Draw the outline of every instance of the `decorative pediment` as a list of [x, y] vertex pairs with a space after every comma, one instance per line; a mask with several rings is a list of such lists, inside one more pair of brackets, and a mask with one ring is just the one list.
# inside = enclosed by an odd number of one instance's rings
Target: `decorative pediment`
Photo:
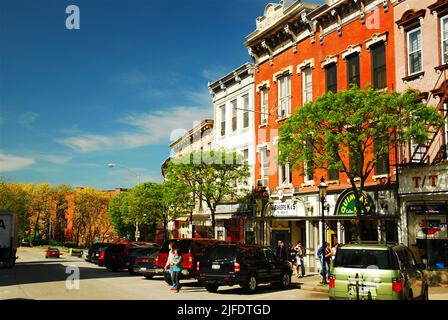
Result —
[[286, 75], [291, 75], [293, 72], [293, 66], [291, 65], [289, 66], [284, 68], [273, 74], [273, 82], [276, 82], [278, 78], [279, 78]]
[[404, 30], [405, 31], [411, 30], [415, 28], [420, 26], [422, 21], [426, 14], [426, 9], [422, 9], [417, 11], [411, 10], [404, 12], [400, 20], [396, 22], [399, 28]]
[[346, 50], [342, 52], [342, 59], [344, 59], [344, 60], [348, 57], [354, 54], [360, 54], [362, 47], [361, 43], [360, 45], [350, 45]]
[[284, 10], [285, 8], [284, 1], [281, 1], [277, 4], [273, 3], [269, 3], [265, 8], [263, 16], [257, 18], [256, 21], [256, 29], [259, 30], [263, 30], [268, 28], [274, 24], [281, 19], [284, 15]]
[[378, 34], [378, 33], [373, 35], [372, 37], [365, 42], [366, 44], [366, 48], [369, 49], [370, 49], [370, 47], [377, 44], [381, 42], [387, 43], [388, 36], [388, 32], [384, 32], [386, 33]]
[[429, 6], [428, 7], [431, 13], [436, 14], [439, 16], [444, 16], [442, 15], [448, 14], [448, 0], [438, 0], [433, 4]]
[[297, 66], [297, 74], [300, 74], [302, 70], [303, 70], [309, 67], [312, 68], [316, 67], [315, 66], [315, 63], [314, 58], [311, 58], [311, 59], [303, 61], [302, 63]]
[[267, 89], [271, 88], [270, 87], [270, 81], [268, 80], [264, 81], [263, 81], [256, 86], [256, 92], [258, 93], [262, 90], [266, 88]]
[[323, 69], [332, 64], [337, 64], [338, 60], [338, 55], [334, 55], [336, 56], [327, 56], [323, 62], [321, 62], [321, 68]]

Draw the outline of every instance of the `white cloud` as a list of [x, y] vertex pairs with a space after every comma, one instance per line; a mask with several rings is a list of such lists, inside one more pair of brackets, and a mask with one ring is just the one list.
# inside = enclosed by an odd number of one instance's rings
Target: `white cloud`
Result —
[[213, 82], [217, 80], [230, 72], [230, 70], [229, 70], [224, 67], [218, 67], [214, 69], [206, 69], [202, 70], [202, 76], [206, 79], [211, 82]]
[[[110, 136], [106, 135], [90, 134], [82, 134], [66, 138], [55, 140], [79, 153], [85, 153], [104, 150], [131, 149], [144, 146], [170, 142], [176, 140], [181, 132], [185, 133], [194, 125], [203, 120], [212, 116], [212, 107], [190, 107], [180, 106], [173, 108], [146, 113], [128, 115], [118, 121], [128, 126], [130, 130], [121, 132]], [[200, 99], [200, 95], [192, 95], [192, 98]]]
[[31, 125], [39, 116], [40, 115], [34, 112], [27, 112], [20, 115], [19, 115], [18, 119], [18, 123], [22, 125], [27, 126]]
[[67, 156], [49, 155], [42, 155], [42, 154], [35, 157], [39, 160], [42, 160], [47, 161], [54, 164], [64, 164], [72, 160], [72, 157]]
[[1, 150], [0, 151], [0, 172], [5, 172], [18, 171], [32, 165], [36, 162], [34, 159], [9, 154], [5, 153]]

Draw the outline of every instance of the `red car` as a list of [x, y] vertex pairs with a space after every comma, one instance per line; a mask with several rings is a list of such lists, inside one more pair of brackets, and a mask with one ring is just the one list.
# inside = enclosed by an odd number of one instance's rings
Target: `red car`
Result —
[[204, 238], [185, 238], [183, 239], [172, 239], [165, 241], [155, 260], [156, 268], [149, 270], [152, 276], [157, 275], [163, 275], [167, 283], [171, 284], [171, 279], [169, 273], [165, 272], [164, 268], [168, 258], [169, 248], [169, 243], [173, 241], [176, 245], [182, 255], [183, 260], [181, 278], [196, 278], [197, 276], [196, 264], [198, 260], [203, 254], [206, 248], [210, 245], [221, 243], [229, 243], [228, 241]]
[[48, 248], [46, 251], [46, 253], [45, 258], [49, 258], [51, 257], [56, 258], [60, 258], [61, 253], [60, 252], [58, 248]]

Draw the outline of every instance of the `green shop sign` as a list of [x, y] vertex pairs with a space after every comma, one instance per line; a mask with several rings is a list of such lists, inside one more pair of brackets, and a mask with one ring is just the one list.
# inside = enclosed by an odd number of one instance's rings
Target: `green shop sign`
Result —
[[[336, 213], [338, 215], [355, 215], [356, 213], [355, 196], [352, 190], [348, 192], [343, 192], [339, 198]], [[374, 213], [374, 208], [373, 201], [370, 196], [363, 193], [360, 198], [361, 206], [361, 215], [370, 215]]]

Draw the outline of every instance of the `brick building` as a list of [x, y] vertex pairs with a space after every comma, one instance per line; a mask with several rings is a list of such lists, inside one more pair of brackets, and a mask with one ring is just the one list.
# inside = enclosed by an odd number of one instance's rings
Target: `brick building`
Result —
[[[269, 195], [268, 205], [258, 212], [262, 230], [257, 240], [275, 246], [279, 239], [294, 243], [301, 239], [308, 251], [307, 264], [312, 271], [318, 265], [315, 254], [320, 242], [323, 227], [320, 221], [321, 213], [317, 185], [322, 175], [328, 182], [329, 186], [325, 213], [326, 219], [326, 239], [332, 243], [350, 241], [352, 215], [341, 215], [339, 209], [342, 202], [350, 196], [348, 179], [344, 174], [316, 168], [306, 168], [304, 175], [290, 169], [288, 165], [280, 166], [276, 163], [278, 135], [278, 129], [297, 108], [330, 90], [336, 91], [346, 89], [353, 83], [361, 87], [371, 84], [375, 89], [395, 90], [394, 14], [390, 1], [368, 0], [342, 0], [330, 1], [321, 6], [295, 1], [281, 1], [277, 4], [267, 4], [263, 16], [257, 18], [257, 29], [246, 38], [245, 44], [254, 61], [255, 92], [254, 96], [255, 108], [256, 152], [255, 177], [257, 185], [266, 187]], [[377, 167], [366, 183], [366, 197], [374, 209], [374, 218], [363, 221], [364, 239], [397, 241], [397, 226], [399, 214], [396, 204], [395, 150], [390, 149], [389, 163]]]

